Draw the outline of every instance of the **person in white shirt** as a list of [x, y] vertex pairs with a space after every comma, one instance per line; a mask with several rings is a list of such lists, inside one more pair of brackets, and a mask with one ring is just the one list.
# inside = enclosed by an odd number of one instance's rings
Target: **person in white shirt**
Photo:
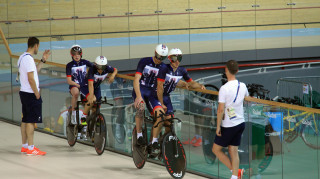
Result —
[[[244, 169], [239, 169], [239, 163], [238, 146], [240, 145], [241, 139], [242, 134], [245, 128], [243, 106], [244, 98], [249, 95], [246, 85], [243, 83], [238, 81], [235, 76], [238, 71], [238, 63], [234, 60], [229, 60], [226, 64], [225, 71], [228, 81], [228, 82], [221, 87], [219, 91], [219, 103], [217, 113], [217, 124], [216, 135], [213, 146], [212, 150], [214, 154], [218, 157], [221, 162], [229, 168], [232, 173], [231, 179], [241, 179], [244, 171]], [[231, 158], [231, 160], [222, 150], [223, 147], [228, 147], [229, 154]]]
[[42, 123], [42, 100], [40, 94], [38, 72], [42, 68], [42, 64], [46, 62], [49, 57], [51, 53], [49, 49], [44, 51], [41, 61], [36, 65], [33, 56], [37, 54], [39, 49], [39, 40], [35, 37], [30, 37], [28, 40], [28, 48], [26, 52], [21, 55], [17, 63], [19, 70], [21, 87], [19, 92], [20, 98], [22, 105], [22, 119], [21, 126], [22, 144], [21, 153], [27, 153], [27, 155], [44, 155], [47, 153], [40, 150], [34, 146], [34, 128], [36, 123]]

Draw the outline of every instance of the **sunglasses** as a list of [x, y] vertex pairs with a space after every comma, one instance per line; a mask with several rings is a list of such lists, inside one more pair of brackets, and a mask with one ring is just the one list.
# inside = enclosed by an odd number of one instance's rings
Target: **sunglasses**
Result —
[[168, 56], [162, 56], [156, 53], [155, 56], [155, 58], [161, 61], [165, 60], [167, 57]]
[[183, 61], [182, 60], [182, 55], [173, 55], [169, 56], [169, 57], [172, 62], [180, 61], [179, 62]]

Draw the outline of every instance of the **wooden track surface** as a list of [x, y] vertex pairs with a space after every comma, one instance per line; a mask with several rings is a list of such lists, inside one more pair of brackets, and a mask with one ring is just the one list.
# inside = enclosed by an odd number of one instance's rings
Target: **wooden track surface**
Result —
[[[116, 1], [106, 0], [93, 0], [89, 1], [81, 0], [72, 1], [66, 0], [44, 1], [11, 1], [7, 2], [2, 0], [0, 3], [0, 22], [13, 21], [9, 26], [8, 30], [10, 37], [32, 36], [42, 36], [73, 34], [129, 31], [137, 31], [167, 29], [196, 28], [230, 26], [261, 25], [272, 24], [301, 23], [320, 22], [320, 0], [296, 0], [294, 6], [287, 4], [292, 2], [289, 0], [272, 0], [268, 1], [256, 0], [245, 0], [241, 1], [235, 0], [222, 1], [208, 0], [177, 0], [173, 1], [141, 0]], [[223, 30], [225, 31], [236, 31], [249, 30], [240, 26], [239, 28], [229, 28]], [[271, 26], [272, 29], [276, 29], [289, 28], [289, 26]], [[65, 20], [58, 20], [48, 21], [48, 18], [63, 19]], [[100, 19], [96, 16], [102, 14], [106, 15]], [[79, 19], [75, 20], [70, 18], [77, 15]], [[163, 11], [158, 15], [154, 12], [158, 10]], [[130, 19], [125, 13], [131, 12]], [[23, 22], [26, 20], [32, 20], [32, 22]], [[252, 7], [252, 5], [259, 5], [259, 7]], [[186, 11], [186, 9], [194, 9], [191, 11]], [[221, 10], [218, 7], [226, 7]], [[198, 33], [196, 30], [192, 33]], [[118, 34], [113, 35], [118, 37]]]

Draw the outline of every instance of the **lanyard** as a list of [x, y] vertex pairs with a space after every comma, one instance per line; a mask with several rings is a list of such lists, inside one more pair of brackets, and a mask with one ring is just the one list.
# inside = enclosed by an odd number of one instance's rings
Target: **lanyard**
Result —
[[234, 104], [237, 98], [240, 86], [240, 82], [238, 80], [238, 86], [236, 96], [233, 102]]

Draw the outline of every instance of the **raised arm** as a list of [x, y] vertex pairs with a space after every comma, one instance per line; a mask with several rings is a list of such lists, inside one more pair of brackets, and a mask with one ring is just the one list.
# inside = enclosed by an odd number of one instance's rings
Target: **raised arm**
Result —
[[117, 68], [114, 68], [114, 70], [112, 74], [110, 74], [108, 82], [110, 84], [113, 82], [115, 77], [118, 72]]

